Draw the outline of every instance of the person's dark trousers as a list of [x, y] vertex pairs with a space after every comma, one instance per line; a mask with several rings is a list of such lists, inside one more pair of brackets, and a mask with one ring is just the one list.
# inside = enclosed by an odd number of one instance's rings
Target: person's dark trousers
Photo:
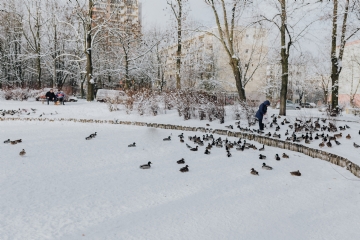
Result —
[[57, 99], [63, 104], [61, 105], [66, 105], [64, 103], [64, 99], [62, 98]]
[[261, 131], [264, 130], [264, 125], [262, 121], [263, 121], [263, 119], [259, 119], [259, 128]]
[[48, 98], [47, 99], [47, 103], [49, 106], [49, 101], [55, 101]]

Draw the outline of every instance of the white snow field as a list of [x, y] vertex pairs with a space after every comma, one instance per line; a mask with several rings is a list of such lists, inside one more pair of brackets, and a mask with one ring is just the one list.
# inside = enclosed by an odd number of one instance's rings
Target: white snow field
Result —
[[[209, 156], [204, 154], [205, 147], [199, 147], [199, 152], [191, 152], [178, 138], [180, 131], [121, 125], [61, 122], [0, 121], [0, 141], [22, 139], [22, 143], [15, 145], [0, 143], [0, 239], [62, 239], [66, 240], [79, 239], [276, 239], [360, 239], [359, 223], [360, 217], [360, 180], [345, 169], [324, 161], [293, 152], [265, 146], [265, 152], [250, 149], [243, 152], [231, 149], [232, 157], [228, 158], [225, 149], [213, 147]], [[187, 126], [205, 127], [208, 121], [190, 120], [186, 121], [178, 117], [176, 110], [163, 112], [158, 116], [140, 116], [135, 112], [129, 115], [123, 111], [109, 112], [105, 104], [81, 101], [60, 106], [48, 105], [37, 102], [21, 102], [0, 100], [0, 109], [27, 109], [27, 113], [4, 116], [7, 118], [43, 118], [58, 119], [63, 118], [119, 120], [164, 123]], [[336, 125], [349, 125], [350, 129], [343, 131], [343, 138], [338, 139], [342, 145], [321, 149], [346, 157], [352, 162], [360, 164], [359, 151], [352, 146], [353, 142], [360, 144], [359, 117], [344, 114]], [[296, 118], [325, 117], [315, 109], [288, 112], [287, 118], [293, 124]], [[228, 115], [224, 125], [216, 121], [209, 123], [212, 129], [226, 129], [225, 125], [233, 124], [232, 116]], [[190, 172], [182, 173], [178, 170], [183, 166], [176, 163], [182, 157], [189, 166]], [[195, 146], [186, 136], [203, 135], [199, 132], [184, 132], [186, 143]], [[291, 157], [277, 162], [273, 155], [286, 153]], [[138, 166], [149, 161], [153, 163], [151, 169], [143, 170]], [[285, 140], [286, 127], [280, 125], [281, 140]], [[275, 168], [270, 171], [261, 169], [262, 162]], [[88, 141], [84, 138], [97, 131], [97, 138]], [[289, 172], [300, 170], [302, 177], [291, 176]], [[259, 176], [250, 175], [250, 168], [254, 168], [259, 172]], [[319, 139], [308, 145], [318, 149]], [[266, 155], [267, 160], [258, 160], [259, 153]], [[170, 135], [173, 140], [168, 142], [161, 140]], [[23, 148], [27, 151], [23, 157], [18, 154]], [[136, 141], [137, 148], [126, 147]], [[345, 139], [346, 134], [351, 134], [351, 140]], [[269, 128], [265, 130], [274, 133], [275, 128]], [[279, 111], [269, 110], [269, 115]], [[38, 109], [33, 114], [30, 108]], [[242, 126], [246, 128], [246, 122], [242, 121]], [[260, 144], [253, 142], [259, 149]]]
[[[228, 158], [224, 148], [213, 147], [209, 156], [204, 154], [205, 147], [200, 147], [198, 152], [192, 152], [178, 139], [179, 131], [120, 125], [59, 122], [29, 122], [1, 121], [0, 126], [1, 140], [21, 138], [23, 142], [15, 145], [0, 143], [0, 240], [27, 239], [100, 239], [289, 239], [360, 239], [360, 181], [345, 169], [324, 161], [289, 151], [266, 147], [264, 152], [250, 149], [243, 152], [231, 149], [232, 157]], [[185, 174], [178, 171], [182, 166], [175, 162], [183, 157], [191, 170]], [[291, 157], [277, 162], [273, 155], [286, 153]], [[153, 163], [151, 169], [143, 170], [138, 166], [149, 161]], [[269, 171], [261, 169], [263, 161], [275, 169]], [[301, 170], [302, 177], [291, 176], [289, 171]], [[194, 147], [187, 137], [198, 133], [184, 132], [186, 142]], [[97, 138], [86, 141], [85, 137], [96, 131]], [[254, 168], [259, 172], [259, 176], [250, 175], [250, 168]], [[267, 160], [258, 160], [258, 153], [266, 154]], [[173, 140], [168, 142], [161, 140], [170, 135]], [[129, 149], [128, 144], [136, 142], [137, 147]], [[27, 154], [22, 157], [18, 154], [23, 148]]]

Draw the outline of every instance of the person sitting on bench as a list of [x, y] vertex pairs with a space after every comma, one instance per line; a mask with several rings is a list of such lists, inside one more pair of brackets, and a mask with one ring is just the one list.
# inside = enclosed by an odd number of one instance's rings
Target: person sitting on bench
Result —
[[63, 104], [61, 105], [65, 105], [64, 102], [65, 95], [63, 91], [58, 91], [57, 96], [57, 100], [61, 103]]
[[54, 102], [56, 101], [56, 97], [53, 91], [53, 89], [50, 89], [49, 92], [47, 92], [45, 96], [46, 96], [47, 102], [48, 106], [49, 105], [49, 101], [54, 101]]

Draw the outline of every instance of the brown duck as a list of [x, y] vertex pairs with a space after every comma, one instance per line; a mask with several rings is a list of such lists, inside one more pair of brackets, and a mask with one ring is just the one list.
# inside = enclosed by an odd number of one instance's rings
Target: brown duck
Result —
[[291, 172], [289, 173], [293, 176], [301, 176], [301, 174], [299, 170], [297, 171]]

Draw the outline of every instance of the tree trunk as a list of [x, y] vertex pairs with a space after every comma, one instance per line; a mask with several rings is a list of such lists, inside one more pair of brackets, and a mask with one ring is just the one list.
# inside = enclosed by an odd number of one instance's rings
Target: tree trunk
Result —
[[280, 0], [281, 8], [281, 30], [280, 28], [281, 36], [281, 60], [282, 70], [280, 98], [280, 108], [279, 115], [286, 116], [286, 105], [288, 85], [288, 61], [289, 53], [286, 44], [286, 21], [287, 17], [286, 10], [286, 1], [284, 0]]
[[242, 79], [240, 70], [238, 65], [239, 63], [239, 61], [237, 59], [233, 58], [232, 59], [230, 63], [235, 79], [237, 89], [239, 96], [240, 101], [246, 101], [245, 91], [242, 84]]
[[179, 1], [178, 3], [179, 7], [178, 18], [177, 20], [178, 22], [177, 39], [178, 37], [177, 51], [176, 70], [176, 87], [177, 89], [181, 89], [181, 79], [180, 75], [181, 67], [181, 62], [182, 44], [182, 1]]
[[336, 48], [337, 32], [337, 28], [338, 0], [334, 0], [333, 3], [334, 6], [333, 11], [333, 22], [332, 26], [333, 26], [331, 39], [332, 37], [331, 48], [331, 76], [332, 88], [331, 101], [331, 105], [332, 109], [335, 109], [338, 105], [338, 81], [339, 77], [338, 72], [338, 60], [336, 54]]
[[93, 0], [89, 0], [89, 22], [87, 23], [86, 46], [85, 52], [87, 61], [86, 64], [86, 68], [87, 88], [87, 101], [93, 101], [94, 99], [94, 83], [92, 71], [93, 71], [92, 60], [92, 32], [91, 34], [92, 26], [92, 20], [91, 22], [93, 15], [93, 7], [94, 3]]

